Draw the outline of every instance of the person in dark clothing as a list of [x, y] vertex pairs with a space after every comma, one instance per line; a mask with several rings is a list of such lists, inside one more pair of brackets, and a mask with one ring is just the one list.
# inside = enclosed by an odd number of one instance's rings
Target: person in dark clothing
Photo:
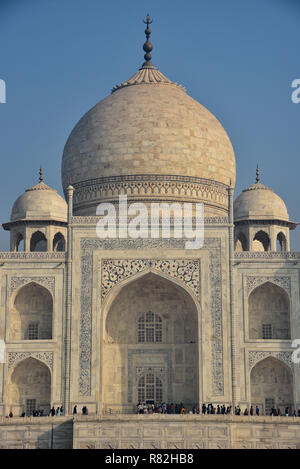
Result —
[[206, 407], [205, 403], [203, 403], [202, 406], [202, 414], [205, 415], [206, 413], [207, 408]]
[[22, 418], [26, 417], [25, 416], [25, 412], [23, 411], [21, 415]]
[[224, 404], [223, 403], [221, 410], [222, 415], [225, 415], [226, 411], [226, 408]]
[[260, 407], [256, 406], [256, 414], [258, 417], [260, 413], [259, 408]]
[[12, 411], [10, 411], [9, 416], [11, 419], [13, 416], [13, 415]]
[[250, 411], [250, 415], [253, 416], [254, 414], [254, 410], [252, 405], [251, 404]]
[[55, 416], [56, 415], [56, 411], [54, 407], [54, 405], [51, 409], [50, 414], [51, 412], [51, 416]]
[[77, 413], [77, 405], [75, 405], [73, 409], [73, 415], [76, 415]]
[[220, 415], [221, 414], [221, 410], [219, 405], [217, 405], [217, 414]]
[[244, 416], [248, 416], [249, 415], [247, 407], [244, 412]]

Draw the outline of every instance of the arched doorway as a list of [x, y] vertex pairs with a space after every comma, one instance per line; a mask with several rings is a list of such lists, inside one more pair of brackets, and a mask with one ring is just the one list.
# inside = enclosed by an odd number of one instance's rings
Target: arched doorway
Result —
[[287, 244], [285, 235], [281, 232], [279, 233], [278, 234], [276, 240], [276, 250], [279, 251], [283, 252], [287, 251]]
[[20, 288], [15, 298], [13, 306], [10, 312], [10, 319], [9, 336], [10, 340], [35, 340], [52, 339], [52, 319], [53, 303], [52, 296], [48, 290], [42, 286], [35, 283], [34, 281]]
[[28, 415], [32, 415], [32, 410], [43, 410], [45, 415], [49, 414], [51, 395], [51, 376], [49, 368], [43, 363], [35, 358], [30, 357], [17, 364], [11, 375], [8, 387], [8, 400], [9, 410], [11, 410], [15, 416], [19, 416], [24, 412]]
[[148, 273], [132, 281], [124, 286], [113, 301], [107, 313], [104, 330], [102, 370], [103, 396], [103, 410], [114, 409], [132, 413], [141, 399], [150, 401], [159, 399], [167, 403], [183, 403], [187, 409], [192, 407], [199, 402], [198, 313], [196, 305], [193, 299], [186, 290], [170, 280], [153, 273]]
[[56, 252], [61, 252], [65, 251], [65, 239], [63, 235], [59, 232], [57, 233], [56, 233], [53, 239], [53, 251]]
[[241, 232], [236, 235], [235, 246], [235, 251], [240, 252], [247, 251], [248, 249], [248, 245], [246, 236]]
[[31, 236], [30, 243], [30, 251], [44, 252], [47, 251], [47, 240], [45, 236], [41, 231], [37, 231]]
[[255, 235], [253, 239], [252, 248], [253, 251], [269, 251], [270, 249], [270, 239], [268, 235], [265, 231], [261, 230], [255, 234]]
[[267, 340], [276, 339], [290, 339], [290, 302], [287, 293], [280, 287], [270, 282], [266, 282], [253, 290], [249, 297], [248, 303], [249, 325], [249, 335], [250, 339], [263, 339]]
[[250, 377], [251, 387], [251, 401], [252, 405], [258, 405], [263, 411], [265, 415], [270, 415], [271, 407], [279, 408], [284, 415], [285, 408], [289, 407], [290, 412], [292, 410], [294, 405], [293, 392], [293, 378], [291, 370], [289, 367], [279, 360], [273, 357], [267, 357], [258, 363], [252, 368]]

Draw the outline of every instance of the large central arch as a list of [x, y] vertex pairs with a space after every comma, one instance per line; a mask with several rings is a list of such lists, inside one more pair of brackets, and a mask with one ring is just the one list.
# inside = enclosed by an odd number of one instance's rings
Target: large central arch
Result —
[[[133, 412], [141, 395], [145, 396], [145, 400], [155, 400], [159, 396], [163, 402], [183, 403], [188, 409], [199, 402], [199, 334], [198, 317], [199, 313], [194, 299], [185, 289], [173, 281], [156, 273], [150, 272], [132, 280], [122, 287], [112, 301], [104, 318], [103, 330], [102, 365], [102, 407], [105, 412], [109, 409], [125, 412]], [[141, 385], [145, 381], [145, 392], [141, 393]], [[152, 389], [150, 381], [148, 388], [146, 384], [149, 379], [154, 383]]]

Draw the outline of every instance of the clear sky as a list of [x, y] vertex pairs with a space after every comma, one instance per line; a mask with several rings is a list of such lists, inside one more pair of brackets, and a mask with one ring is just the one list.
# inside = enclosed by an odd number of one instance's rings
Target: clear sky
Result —
[[[291, 103], [292, 80], [300, 77], [300, 0], [128, 0], [0, 0], [0, 79], [5, 80], [7, 88], [7, 104], [0, 104], [0, 222], [9, 221], [12, 204], [23, 191], [37, 182], [39, 165], [43, 165], [46, 183], [61, 192], [60, 166], [64, 144], [74, 125], [86, 111], [110, 93], [113, 86], [127, 79], [139, 68], [143, 61], [144, 26], [141, 19], [149, 12], [154, 19], [152, 26], [153, 62], [169, 78], [184, 85], [190, 95], [209, 109], [220, 121], [230, 136], [236, 154], [237, 166], [236, 195], [255, 181], [255, 170], [257, 162], [261, 169], [261, 182], [274, 189], [286, 202], [291, 219], [300, 222], [300, 174], [299, 145], [300, 104]], [[292, 234], [292, 250], [300, 250], [300, 226]], [[8, 250], [8, 232], [0, 231], [0, 250]]]

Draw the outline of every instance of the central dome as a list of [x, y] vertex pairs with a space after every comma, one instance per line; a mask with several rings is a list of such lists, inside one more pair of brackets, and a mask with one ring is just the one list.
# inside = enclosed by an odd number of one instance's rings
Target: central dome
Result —
[[74, 215], [95, 215], [97, 205], [103, 201], [117, 201], [118, 194], [127, 194], [129, 200], [204, 201], [207, 215], [226, 215], [228, 207], [227, 187], [235, 184], [235, 157], [228, 135], [215, 117], [204, 107], [189, 96], [181, 86], [170, 81], [150, 63], [145, 63], [142, 68], [127, 81], [113, 88], [111, 95], [101, 101], [83, 116], [71, 132], [64, 149], [62, 164], [62, 180], [64, 191], [69, 184], [74, 185]]

